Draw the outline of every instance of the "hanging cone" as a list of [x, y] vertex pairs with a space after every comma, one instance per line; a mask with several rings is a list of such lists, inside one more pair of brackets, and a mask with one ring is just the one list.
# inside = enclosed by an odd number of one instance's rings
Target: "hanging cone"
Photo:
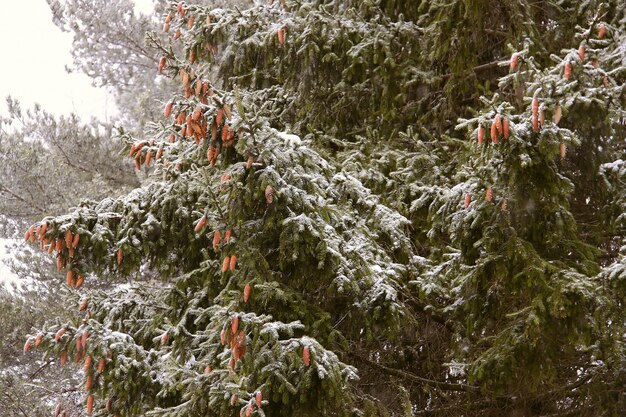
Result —
[[532, 118], [532, 127], [534, 132], [539, 132], [539, 126], [538, 115], [533, 115]]
[[74, 249], [77, 247], [80, 239], [80, 235], [79, 234], [75, 234], [73, 239], [71, 247]]
[[216, 250], [218, 249], [220, 241], [220, 234], [219, 230], [215, 230], [213, 240], [213, 249]]
[[103, 358], [100, 358], [97, 368], [97, 372], [101, 374], [103, 372], [106, 365], [106, 360], [103, 356]]
[[239, 323], [239, 319], [237, 315], [233, 315], [231, 319], [231, 330], [233, 335], [237, 333]]
[[554, 111], [553, 118], [553, 122], [558, 125], [561, 119], [562, 115], [562, 109], [560, 105], [561, 104], [557, 104]]
[[207, 152], [207, 159], [210, 163], [211, 162], [216, 158], [217, 154], [217, 148], [211, 145], [208, 149]]
[[148, 150], [146, 154], [145, 161], [144, 163], [146, 167], [149, 166], [152, 158], [152, 151]]
[[278, 41], [280, 45], [284, 45], [285, 39], [285, 28], [281, 28], [277, 30], [277, 33]]
[[85, 362], [83, 368], [83, 372], [87, 373], [89, 370], [91, 366], [92, 362], [92, 358], [91, 356], [87, 356], [85, 359]]
[[513, 53], [511, 56], [510, 63], [510, 70], [513, 71], [517, 70], [517, 69], [519, 65], [519, 57], [517, 53]]
[[93, 385], [93, 374], [89, 374], [86, 380], [85, 387], [85, 391], [89, 392], [91, 389]]
[[478, 128], [477, 139], [479, 145], [481, 145], [484, 143], [484, 139], [485, 129], [483, 126], [479, 126]]
[[35, 226], [33, 225], [32, 224], [25, 234], [24, 239], [25, 241], [29, 241], [31, 238], [35, 230]]
[[86, 329], [82, 332], [81, 339], [80, 339], [83, 350], [84, 349], [86, 348], [89, 335], [89, 331]]
[[249, 283], [245, 285], [243, 295], [243, 299], [244, 303], [247, 303], [250, 297], [251, 290], [251, 286]]
[[89, 395], [87, 399], [87, 411], [88, 415], [92, 415], [93, 411], [94, 399], [93, 395]]
[[303, 358], [304, 364], [308, 367], [310, 364], [310, 351], [308, 346], [305, 346], [303, 349]]
[[58, 342], [62, 338], [66, 331], [64, 328], [59, 329], [55, 335], [55, 341]]
[[472, 200], [471, 194], [467, 193], [465, 196], [464, 201], [464, 207], [465, 209], [468, 208]]
[[32, 345], [30, 338], [29, 340], [28, 338], [24, 345], [23, 352], [24, 354], [28, 352], [30, 349]]
[[494, 120], [491, 125], [490, 132], [490, 138], [492, 143], [497, 144], [498, 142], [497, 129], [496, 125], [495, 120]]
[[66, 276], [66, 284], [70, 287], [72, 288], [75, 287], [74, 274], [72, 270], [68, 270]]
[[496, 130], [498, 134], [502, 134], [503, 131], [502, 120], [501, 116], [498, 114], [497, 113], [494, 119], [494, 122], [496, 126]]
[[563, 74], [565, 79], [570, 80], [571, 78], [572, 68], [572, 64], [569, 62], [565, 64]]
[[141, 170], [141, 153], [137, 153], [137, 154], [135, 158], [135, 167], [137, 171]]
[[196, 225], [194, 229], [195, 233], [199, 233], [205, 226], [207, 221], [206, 216], [205, 214], [204, 216], [202, 216]]

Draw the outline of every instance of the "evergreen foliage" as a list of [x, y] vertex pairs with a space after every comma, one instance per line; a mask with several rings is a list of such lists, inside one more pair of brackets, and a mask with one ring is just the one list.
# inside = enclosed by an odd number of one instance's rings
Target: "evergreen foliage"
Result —
[[[70, 290], [69, 302], [82, 310], [68, 319], [53, 320], [26, 341], [39, 336], [46, 353], [84, 361], [88, 414], [187, 416], [210, 415], [456, 415], [621, 416], [626, 408], [626, 364], [624, 302], [626, 295], [625, 189], [626, 15], [619, 1], [373, 1], [285, 1], [257, 2], [247, 10], [174, 3], [163, 11], [167, 34], [147, 36], [162, 55], [158, 70], [181, 84], [179, 92], [162, 104], [166, 115], [148, 124], [142, 137], [121, 133], [136, 166], [154, 179], [122, 197], [83, 202], [69, 213], [35, 222], [25, 237], [52, 249], [72, 288], [85, 276], [87, 289]], [[159, 280], [138, 279], [126, 286], [115, 283], [138, 272], [158, 273]]]

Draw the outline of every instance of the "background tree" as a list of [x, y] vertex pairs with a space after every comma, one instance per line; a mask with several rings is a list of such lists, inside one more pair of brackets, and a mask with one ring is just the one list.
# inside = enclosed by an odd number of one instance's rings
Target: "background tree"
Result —
[[[624, 333], [624, 160], [625, 15], [618, 2], [421, 2], [391, 0], [378, 2], [262, 2], [244, 11], [177, 3], [164, 10], [163, 20], [170, 25], [167, 39], [149, 38], [163, 55], [158, 68], [183, 84], [165, 105], [165, 118], [159, 118], [139, 137], [124, 136], [137, 166], [155, 174], [155, 180], [119, 198], [85, 203], [68, 214], [35, 222], [26, 238], [50, 245], [71, 286], [78, 276], [87, 276], [88, 285], [126, 276], [142, 268], [159, 272], [161, 280], [69, 294], [67, 304], [87, 301], [83, 315], [54, 319], [41, 329], [41, 346], [48, 352], [86, 362], [87, 410], [125, 415], [354, 415], [619, 415], [626, 407]], [[182, 43], [184, 56], [175, 53]]]
[[[157, 65], [161, 54], [144, 40], [147, 32], [162, 31], [163, 23], [157, 18], [167, 6], [167, 0], [154, 0], [154, 13], [148, 15], [136, 12], [133, 0], [47, 0], [53, 15], [53, 22], [63, 30], [73, 34], [72, 55], [75, 63], [70, 70], [82, 72], [92, 78], [94, 85], [109, 88], [113, 93], [120, 111], [119, 118], [127, 130], [134, 130], [140, 134], [147, 122], [156, 119], [162, 110], [162, 103], [166, 101], [175, 90], [175, 85], [169, 78], [157, 76], [153, 70]], [[221, 6], [228, 4], [232, 6], [249, 4], [250, 0], [216, 1], [203, 0], [188, 3]]]
[[[15, 238], [32, 221], [43, 213], [62, 213], [76, 203], [76, 199], [114, 196], [139, 184], [131, 165], [120, 158], [121, 143], [111, 139], [112, 127], [93, 122], [90, 126], [83, 124], [76, 116], [54, 117], [37, 106], [24, 112], [17, 101], [8, 98], [9, 115], [0, 119], [0, 218], [3, 238]], [[0, 404], [7, 414], [29, 416], [50, 415], [57, 401], [62, 398], [70, 414], [77, 415], [80, 411], [76, 407], [82, 400], [75, 369], [58, 371], [49, 358], [38, 355], [22, 358], [15, 340], [34, 326], [40, 326], [48, 318], [66, 314], [59, 300], [59, 287], [66, 277], [57, 271], [53, 261], [39, 251], [22, 245], [14, 245], [11, 249], [12, 258], [9, 263], [13, 272], [21, 279], [21, 285], [10, 294], [2, 287], [0, 294], [3, 309], [0, 315]]]
[[3, 162], [0, 169], [0, 191], [3, 195], [0, 212], [15, 220], [28, 220], [46, 213], [60, 213], [76, 202], [76, 196], [88, 196], [98, 199], [114, 195], [127, 187], [137, 186], [138, 182], [132, 175], [128, 175], [130, 165], [118, 157], [122, 144], [111, 139], [113, 127], [95, 122], [91, 125], [84, 124], [74, 115], [67, 117], [55, 117], [37, 106], [30, 110], [23, 112], [18, 102], [8, 97], [8, 116], [2, 118], [0, 126], [0, 149]]

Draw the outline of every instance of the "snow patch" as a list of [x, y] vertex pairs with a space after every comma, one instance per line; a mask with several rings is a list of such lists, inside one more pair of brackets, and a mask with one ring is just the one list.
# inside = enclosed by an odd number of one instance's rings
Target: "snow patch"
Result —
[[302, 141], [299, 136], [292, 134], [291, 134], [284, 132], [277, 132], [277, 136], [285, 141], [285, 143], [293, 147], [301, 145]]

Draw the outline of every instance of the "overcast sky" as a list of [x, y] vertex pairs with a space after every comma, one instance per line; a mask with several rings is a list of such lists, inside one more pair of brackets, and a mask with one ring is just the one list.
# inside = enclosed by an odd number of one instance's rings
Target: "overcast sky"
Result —
[[[3, 19], [0, 25], [0, 52], [3, 60], [0, 69], [0, 114], [7, 114], [5, 96], [10, 95], [22, 102], [22, 109], [30, 107], [37, 102], [47, 111], [56, 115], [75, 113], [85, 120], [89, 120], [93, 116], [103, 120], [116, 112], [112, 97], [104, 89], [93, 87], [89, 78], [82, 74], [76, 73], [68, 74], [64, 68], [72, 64], [71, 52], [72, 34], [63, 32], [52, 23], [52, 15], [45, 0], [1, 1]], [[16, 282], [16, 278], [2, 262], [7, 257], [6, 248], [6, 240], [0, 238], [0, 286], [4, 282]], [[152, 0], [135, 0], [137, 11], [147, 13], [153, 9]]]
[[[63, 32], [52, 23], [52, 15], [45, 0], [19, 0], [17, 1], [2, 1], [2, 15], [5, 17], [0, 25], [0, 50], [3, 58], [0, 70], [0, 113], [6, 114], [5, 96], [10, 95], [22, 102], [22, 108], [30, 107], [36, 102], [40, 103], [45, 110], [55, 114], [68, 114], [73, 112], [84, 118], [88, 119], [92, 116], [105, 119], [116, 112], [112, 97], [104, 90], [93, 87], [89, 78], [85, 75], [76, 73], [68, 74], [64, 68], [73, 64], [70, 52], [72, 37], [70, 33]], [[152, 0], [135, 0], [138, 11], [152, 11]]]

